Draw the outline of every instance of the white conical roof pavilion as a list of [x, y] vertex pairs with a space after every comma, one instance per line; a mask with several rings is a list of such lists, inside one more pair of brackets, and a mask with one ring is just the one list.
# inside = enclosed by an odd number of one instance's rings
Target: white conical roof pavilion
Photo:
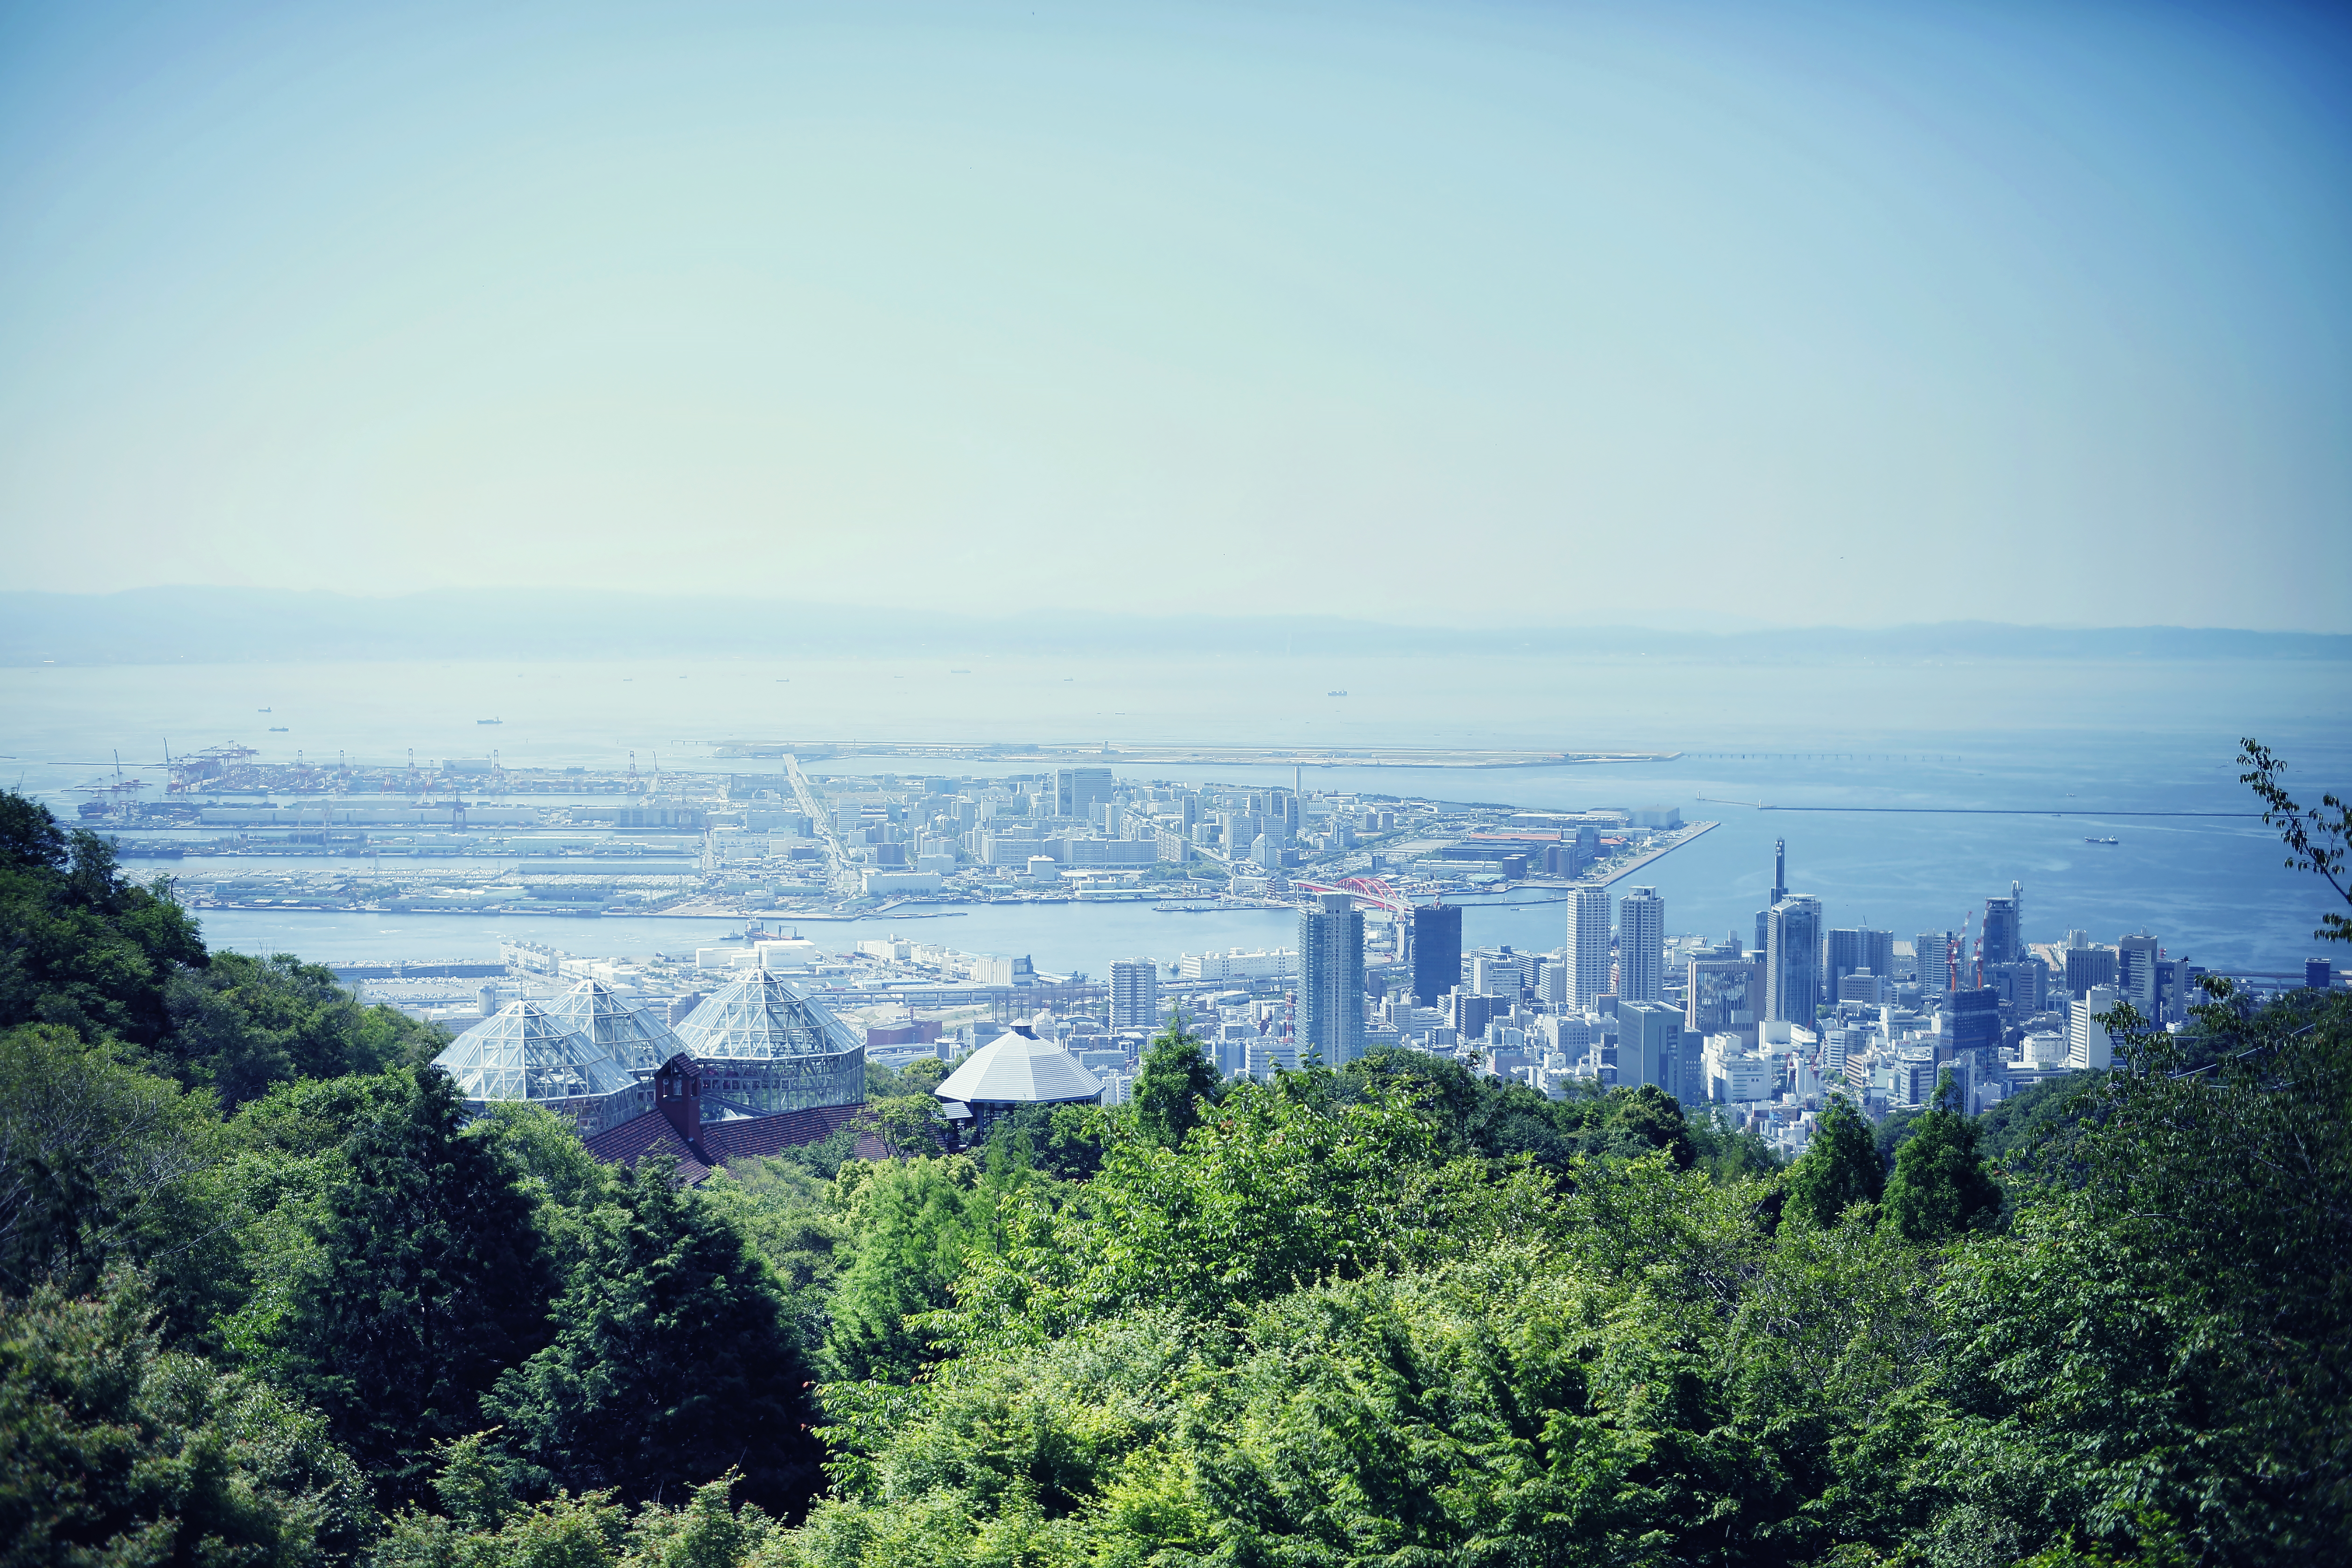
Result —
[[1059, 1103], [1097, 1099], [1104, 1085], [1057, 1043], [1039, 1037], [1025, 1025], [1014, 1025], [1012, 1030], [976, 1051], [932, 1091], [940, 1100], [967, 1103]]
[[604, 983], [588, 979], [546, 1005], [548, 1012], [587, 1037], [626, 1071], [649, 1073], [685, 1048], [666, 1020], [649, 1009], [631, 1005]]

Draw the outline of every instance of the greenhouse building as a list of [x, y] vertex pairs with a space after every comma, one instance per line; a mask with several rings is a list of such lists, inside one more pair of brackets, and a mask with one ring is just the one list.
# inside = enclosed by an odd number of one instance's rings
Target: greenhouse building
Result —
[[583, 981], [561, 996], [543, 1005], [551, 1015], [562, 1019], [627, 1070], [641, 1076], [649, 1075], [684, 1047], [662, 1016], [652, 1009], [631, 1005], [607, 984], [593, 979]]
[[526, 1102], [539, 1105], [569, 1121], [583, 1137], [590, 1137], [651, 1109], [651, 1089], [631, 1067], [563, 1016], [534, 1001], [513, 1002], [463, 1033], [434, 1059], [454, 1078], [467, 1110], [479, 1116], [499, 1103]]
[[830, 1106], [862, 1104], [866, 1097], [864, 1041], [800, 984], [772, 971], [749, 968], [701, 1002], [676, 1030], [681, 1046], [701, 1069], [702, 1120], [714, 1122], [729, 1116], [761, 1117]]

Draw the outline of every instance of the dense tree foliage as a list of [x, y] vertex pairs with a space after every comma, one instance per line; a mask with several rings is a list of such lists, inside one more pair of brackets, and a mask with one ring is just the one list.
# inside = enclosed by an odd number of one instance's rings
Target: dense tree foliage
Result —
[[816, 1479], [816, 1450], [803, 1426], [799, 1351], [787, 1326], [783, 1296], [723, 1211], [672, 1186], [670, 1166], [655, 1162], [615, 1180], [610, 1200], [590, 1215], [583, 1245], [556, 1308], [553, 1342], [500, 1375], [483, 1413], [506, 1424], [513, 1450], [557, 1485], [573, 1491], [607, 1490], [633, 1502], [688, 1491], [732, 1467], [742, 1473], [748, 1495], [787, 1508], [808, 1496]]
[[1155, 1038], [1141, 1060], [1130, 1094], [1137, 1127], [1144, 1137], [1168, 1147], [1178, 1147], [1200, 1119], [1202, 1106], [1215, 1102], [1222, 1080], [1200, 1037], [1192, 1033], [1181, 1014]]
[[403, 1100], [362, 1123], [349, 1140], [346, 1166], [317, 1225], [318, 1248], [275, 1331], [283, 1381], [326, 1414], [335, 1434], [375, 1476], [388, 1499], [420, 1496], [430, 1471], [433, 1447], [476, 1429], [484, 1394], [549, 1341], [549, 1310], [557, 1287], [518, 1173], [489, 1139], [465, 1136], [454, 1081], [436, 1069], [411, 1072]]
[[323, 1422], [259, 1380], [218, 1373], [200, 1359], [163, 1348], [140, 1289], [118, 1273], [98, 1296], [73, 1299], [48, 1283], [20, 1298], [0, 1297], [0, 1562], [120, 1566], [240, 1564], [264, 1568], [350, 1563], [366, 1546], [375, 1523], [367, 1481], [352, 1460], [328, 1439]]
[[165, 997], [170, 980], [181, 967], [202, 967], [207, 960], [194, 923], [161, 881], [142, 887], [117, 877], [111, 845], [86, 830], [63, 831], [45, 807], [12, 792], [0, 791], [0, 1028], [40, 1021], [67, 1027], [89, 1039], [107, 1038], [142, 1048], [163, 1045], [172, 1029]]
[[1824, 1109], [1807, 1151], [1789, 1170], [1787, 1215], [1802, 1216], [1820, 1227], [1834, 1226], [1853, 1205], [1876, 1205], [1885, 1189], [1885, 1170], [1866, 1122], [1843, 1096], [1837, 1096]]
[[111, 844], [87, 830], [67, 831], [37, 802], [0, 790], [0, 1030], [39, 1022], [71, 1030], [84, 1041], [101, 1042], [190, 1088], [210, 1088], [230, 1107], [255, 1097], [274, 1083], [425, 1063], [446, 1042], [446, 1033], [386, 1006], [365, 1007], [324, 968], [285, 955], [266, 959], [206, 952], [193, 919], [173, 897], [167, 879], [139, 885], [118, 875]]

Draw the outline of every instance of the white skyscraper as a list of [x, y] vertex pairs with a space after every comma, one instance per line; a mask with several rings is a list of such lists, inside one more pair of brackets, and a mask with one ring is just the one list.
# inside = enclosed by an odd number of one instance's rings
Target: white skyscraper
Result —
[[2119, 997], [2114, 987], [2094, 986], [2082, 997], [2072, 1002], [2068, 1042], [2068, 1066], [2076, 1070], [2105, 1070], [2113, 1066], [2113, 1039], [2107, 1029], [2096, 1021], [2096, 1016], [2113, 1011]]
[[1620, 972], [1619, 994], [1622, 1000], [1656, 1002], [1663, 994], [1664, 928], [1663, 902], [1653, 887], [1634, 887], [1619, 904]]
[[1576, 888], [1568, 903], [1567, 938], [1564, 957], [1570, 970], [1570, 1004], [1579, 1011], [1589, 1011], [1610, 986], [1611, 898], [1605, 887]]

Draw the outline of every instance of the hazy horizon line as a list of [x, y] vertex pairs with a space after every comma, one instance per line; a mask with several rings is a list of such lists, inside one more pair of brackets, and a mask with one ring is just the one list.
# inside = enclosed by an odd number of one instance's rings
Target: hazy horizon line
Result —
[[[1236, 631], [1288, 628], [1489, 641], [1532, 637], [1583, 640], [1626, 633], [1726, 642], [1817, 635], [1865, 637], [1983, 631], [2093, 637], [2240, 638], [2312, 644], [2311, 652], [2352, 658], [2352, 632], [2149, 622], [2077, 623], [2017, 622], [1979, 617], [1874, 623], [1744, 619], [1729, 625], [1720, 616], [1474, 622], [1389, 619], [1328, 613], [1169, 612], [1073, 605], [1013, 609], [918, 607], [887, 603], [718, 591], [697, 593], [556, 586], [459, 585], [388, 593], [184, 583], [89, 592], [44, 589], [0, 590], [0, 605], [37, 615], [47, 601], [58, 606], [204, 597], [283, 601], [289, 608], [327, 604], [391, 607], [489, 600], [576, 606], [583, 601], [637, 605], [650, 610], [719, 605], [840, 617], [909, 617], [902, 625], [946, 629], [959, 623], [983, 628], [1024, 625], [1042, 630], [1108, 622], [1132, 631], [1211, 625]], [[0, 659], [16, 660], [19, 650], [0, 646]], [[22, 636], [0, 633], [17, 644]]]

